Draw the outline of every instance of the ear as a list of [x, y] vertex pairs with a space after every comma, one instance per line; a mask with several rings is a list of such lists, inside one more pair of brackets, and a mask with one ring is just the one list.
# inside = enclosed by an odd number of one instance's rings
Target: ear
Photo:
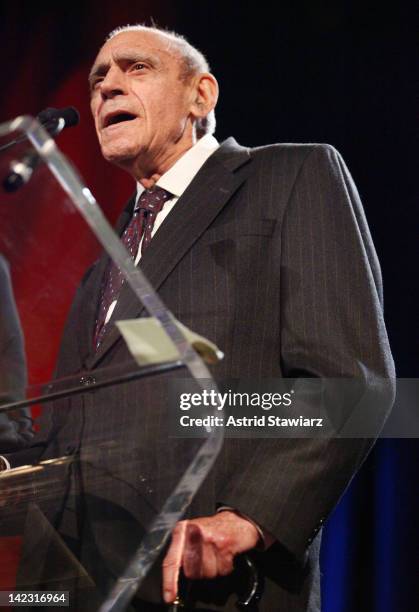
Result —
[[218, 98], [218, 83], [215, 77], [209, 73], [201, 73], [196, 76], [196, 80], [194, 84], [194, 98], [191, 105], [191, 114], [195, 119], [207, 116], [209, 112], [215, 108]]

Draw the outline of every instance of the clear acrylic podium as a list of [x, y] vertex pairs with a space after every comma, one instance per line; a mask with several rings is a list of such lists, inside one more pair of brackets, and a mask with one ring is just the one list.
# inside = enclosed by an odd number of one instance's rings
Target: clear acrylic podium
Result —
[[[13, 194], [0, 190], [0, 320], [0, 453], [8, 458], [12, 469], [0, 473], [0, 543], [6, 552], [0, 574], [9, 576], [0, 590], [68, 591], [70, 610], [127, 610], [133, 597], [158, 602], [160, 559], [174, 523], [181, 518], [212, 466], [222, 444], [222, 430], [208, 428], [201, 439], [183, 439], [170, 436], [168, 395], [171, 381], [182, 377], [194, 391], [217, 389], [206, 366], [179, 331], [172, 316], [131, 259], [80, 176], [42, 126], [31, 117], [24, 116], [0, 125], [0, 177], [2, 181], [25, 155], [36, 152], [40, 161], [29, 182]], [[72, 350], [89, 353], [88, 318], [96, 306], [83, 300], [78, 322], [66, 336], [67, 345], [60, 344], [65, 322], [77, 288], [88, 282], [103, 251], [120, 267], [141, 315], [155, 317], [178, 350], [178, 360], [140, 367], [126, 349], [121, 349], [121, 359], [116, 363], [104, 358], [89, 368], [70, 368]], [[58, 352], [62, 369], [55, 370]], [[7, 555], [8, 544], [14, 552]]]

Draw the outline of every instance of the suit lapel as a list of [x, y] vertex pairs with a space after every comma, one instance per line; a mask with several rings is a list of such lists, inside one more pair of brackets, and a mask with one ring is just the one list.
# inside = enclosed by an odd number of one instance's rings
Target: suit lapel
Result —
[[[250, 161], [249, 150], [236, 144], [234, 139], [230, 138], [210, 157], [198, 173], [161, 226], [141, 259], [140, 268], [157, 292], [161, 285], [183, 257], [204, 232], [248, 176], [247, 172], [238, 172], [238, 169]], [[128, 319], [138, 317], [144, 309], [128, 285], [124, 284], [111, 320]], [[112, 326], [98, 351], [86, 360], [86, 365], [90, 368], [95, 366], [120, 337], [117, 327]], [[94, 283], [96, 291], [100, 291], [100, 284]]]
[[100, 293], [101, 281], [107, 262], [107, 257], [102, 256], [94, 265], [84, 287], [80, 306], [78, 322], [79, 326], [78, 338], [81, 361], [83, 365], [93, 349], [93, 338], [98, 300], [98, 290]]
[[[91, 355], [93, 348], [93, 339], [96, 323], [96, 316], [100, 298], [103, 279], [110, 261], [108, 254], [104, 251], [100, 258], [94, 265], [84, 287], [79, 312], [79, 347], [82, 363], [88, 363], [92, 359]], [[120, 216], [115, 227], [115, 232], [120, 235], [131, 217], [135, 201], [135, 192], [128, 202], [123, 212]]]

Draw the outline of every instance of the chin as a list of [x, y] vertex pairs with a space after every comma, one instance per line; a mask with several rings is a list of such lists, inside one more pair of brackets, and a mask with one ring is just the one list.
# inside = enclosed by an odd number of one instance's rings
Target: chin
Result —
[[110, 162], [119, 165], [125, 165], [135, 159], [137, 152], [131, 148], [127, 147], [118, 147], [112, 146], [106, 147], [102, 147], [102, 154], [105, 159]]

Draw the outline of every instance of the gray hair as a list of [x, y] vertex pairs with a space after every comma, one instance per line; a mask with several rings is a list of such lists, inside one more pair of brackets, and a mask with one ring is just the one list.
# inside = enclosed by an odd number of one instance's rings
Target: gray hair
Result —
[[[210, 67], [208, 62], [204, 55], [197, 49], [190, 44], [185, 37], [175, 32], [162, 29], [152, 26], [147, 26], [140, 24], [136, 24], [118, 27], [111, 31], [105, 40], [108, 41], [120, 33], [132, 31], [142, 31], [157, 34], [165, 38], [170, 43], [175, 45], [180, 54], [182, 63], [180, 76], [181, 80], [186, 81], [194, 75], [205, 72], [210, 72]], [[200, 138], [206, 134], [214, 134], [216, 125], [215, 113], [213, 109], [206, 117], [198, 118], [195, 125], [197, 138]]]

